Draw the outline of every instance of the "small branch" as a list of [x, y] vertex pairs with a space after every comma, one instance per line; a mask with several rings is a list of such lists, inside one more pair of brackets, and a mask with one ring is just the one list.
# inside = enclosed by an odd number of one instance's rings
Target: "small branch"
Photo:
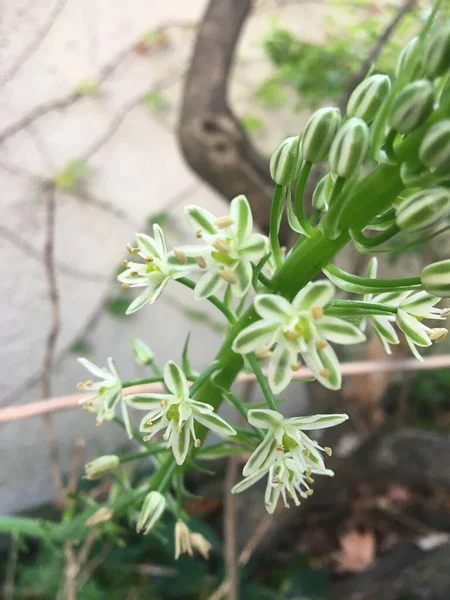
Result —
[[14, 600], [14, 590], [15, 586], [16, 572], [18, 557], [18, 542], [16, 536], [12, 535], [10, 538], [10, 547], [6, 567], [5, 581], [3, 589], [3, 594], [4, 600]]
[[399, 8], [397, 12], [387, 26], [363, 62], [359, 70], [350, 80], [340, 103], [341, 110], [344, 111], [350, 97], [353, 91], [364, 78], [370, 67], [375, 62], [385, 45], [389, 40], [404, 17], [415, 7], [417, 0], [406, 0]]

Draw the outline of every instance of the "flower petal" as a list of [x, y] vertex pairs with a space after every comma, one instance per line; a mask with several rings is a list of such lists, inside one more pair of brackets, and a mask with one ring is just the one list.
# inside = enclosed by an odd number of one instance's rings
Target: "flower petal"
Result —
[[298, 310], [307, 311], [316, 306], [324, 307], [328, 304], [334, 295], [334, 287], [329, 281], [325, 280], [311, 283], [304, 287], [296, 296], [293, 301], [293, 306]]
[[135, 409], [140, 410], [149, 410], [154, 409], [161, 406], [161, 402], [170, 400], [172, 396], [167, 394], [153, 393], [141, 393], [139, 394], [135, 394], [125, 395], [124, 400], [125, 403]]
[[235, 353], [244, 354], [254, 351], [263, 346], [271, 346], [273, 342], [276, 333], [279, 327], [276, 323], [269, 323], [263, 320], [252, 324], [244, 329], [238, 334], [233, 343], [232, 348]]
[[168, 389], [176, 396], [180, 399], [184, 399], [189, 397], [189, 387], [184, 373], [174, 361], [168, 361], [165, 366], [163, 371], [164, 381]]
[[407, 313], [403, 309], [398, 309], [396, 323], [406, 336], [408, 338], [415, 344], [419, 346], [426, 347], [430, 346], [432, 343], [428, 335], [427, 335], [425, 327], [414, 317]]
[[277, 457], [277, 439], [270, 433], [268, 433], [263, 440], [254, 451], [245, 465], [243, 471], [243, 475], [247, 477], [254, 474], [263, 469], [268, 470], [275, 461]]
[[252, 276], [252, 267], [250, 262], [244, 259], [240, 261], [234, 269], [233, 272], [236, 278], [236, 283], [232, 285], [232, 289], [233, 295], [240, 298], [249, 290], [251, 284]]
[[217, 229], [214, 224], [216, 219], [212, 213], [201, 207], [196, 205], [189, 205], [185, 207], [185, 212], [191, 224], [195, 230], [200, 229], [210, 234], [217, 234]]
[[302, 430], [313, 430], [326, 428], [341, 424], [349, 418], [347, 414], [320, 414], [318, 415], [314, 415], [302, 417], [296, 417], [288, 419], [288, 424], [292, 425]]
[[269, 478], [266, 489], [265, 496], [265, 505], [266, 509], [269, 514], [273, 514], [276, 508], [281, 493], [282, 485], [273, 486]]
[[140, 249], [140, 253], [144, 256], [152, 256], [150, 257], [161, 259], [162, 257], [159, 252], [158, 245], [155, 240], [146, 234], [140, 233], [136, 234], [137, 244]]
[[267, 470], [261, 470], [261, 471], [251, 476], [245, 478], [237, 484], [232, 488], [231, 493], [235, 494], [240, 493], [247, 489], [261, 479], [267, 474]]
[[268, 322], [281, 324], [290, 321], [294, 312], [292, 305], [283, 297], [272, 294], [261, 294], [256, 297], [254, 301], [255, 309], [260, 316]]
[[222, 436], [226, 436], [235, 435], [236, 431], [224, 420], [215, 413], [213, 412], [198, 412], [194, 406], [193, 408], [194, 416], [195, 420], [209, 429]]
[[374, 256], [369, 262], [366, 271], [366, 277], [369, 278], [376, 278], [377, 274], [378, 266], [378, 259]]
[[267, 429], [275, 428], [283, 422], [283, 416], [278, 412], [273, 410], [267, 409], [251, 409], [248, 413], [247, 418], [249, 423], [253, 426], [258, 428]]
[[215, 270], [210, 270], [203, 275], [199, 280], [196, 285], [194, 295], [196, 300], [199, 300], [207, 298], [213, 295], [223, 283], [224, 281], [218, 274]]
[[253, 227], [253, 219], [251, 209], [247, 199], [244, 195], [239, 195], [232, 200], [231, 205], [231, 216], [233, 219], [234, 223], [233, 227], [236, 233], [236, 236], [239, 243], [243, 243], [246, 238], [251, 235]]
[[370, 321], [376, 333], [382, 342], [385, 341], [389, 344], [399, 344], [399, 339], [396, 330], [386, 317], [380, 316], [371, 316]]
[[91, 373], [102, 380], [110, 378], [111, 376], [106, 369], [98, 367], [86, 358], [78, 358], [78, 361]]
[[312, 371], [317, 380], [326, 388], [336, 390], [341, 388], [341, 374], [338, 359], [333, 349], [329, 343], [323, 348], [316, 348], [311, 344], [308, 351], [302, 354], [306, 364]]
[[244, 243], [242, 243], [239, 249], [240, 254], [246, 258], [247, 260], [254, 261], [258, 260], [267, 253], [268, 249], [268, 238], [261, 234], [256, 233], [250, 236]]
[[441, 299], [431, 295], [424, 291], [421, 291], [412, 295], [400, 303], [400, 308], [416, 318], [425, 318], [429, 316], [430, 311]]
[[127, 315], [131, 314], [139, 310], [148, 304], [153, 304], [160, 295], [169, 280], [169, 277], [164, 277], [158, 284], [154, 286], [150, 286], [135, 299], [128, 307], [126, 311]]
[[316, 326], [319, 334], [325, 339], [335, 343], [346, 345], [360, 343], [365, 341], [366, 337], [360, 329], [344, 320], [339, 318], [326, 315], [324, 315], [317, 321]]
[[290, 382], [293, 374], [292, 365], [296, 363], [297, 359], [297, 352], [292, 348], [279, 343], [270, 358], [268, 370], [268, 380], [271, 390], [276, 394], [280, 393]]
[[172, 449], [173, 454], [178, 465], [183, 464], [185, 460], [189, 450], [190, 434], [190, 429], [187, 421], [183, 426], [180, 433], [176, 430], [177, 424], [172, 424], [172, 431], [170, 441], [170, 445]]
[[167, 249], [163, 232], [161, 228], [158, 224], [154, 224], [153, 227], [154, 237], [155, 243], [159, 251], [160, 258], [165, 261], [167, 257]]

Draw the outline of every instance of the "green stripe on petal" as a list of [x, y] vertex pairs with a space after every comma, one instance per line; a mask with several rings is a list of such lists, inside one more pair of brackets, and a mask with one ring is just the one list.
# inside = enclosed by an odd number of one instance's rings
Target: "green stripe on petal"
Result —
[[250, 262], [246, 260], [241, 260], [234, 269], [233, 272], [236, 278], [236, 283], [232, 284], [232, 289], [233, 295], [240, 298], [246, 294], [250, 287], [252, 278], [252, 267]]
[[323, 280], [324, 281], [314, 282], [309, 284], [302, 289], [296, 296], [293, 301], [293, 305], [297, 310], [306, 311], [310, 310], [313, 306], [318, 306], [322, 307], [327, 305], [334, 295], [334, 287], [329, 281]]
[[232, 349], [235, 353], [244, 354], [255, 351], [262, 346], [266, 346], [270, 347], [272, 344], [276, 333], [279, 327], [276, 323], [268, 323], [265, 321], [258, 321], [241, 331], [233, 342]]
[[164, 368], [164, 380], [167, 387], [173, 394], [179, 398], [189, 398], [189, 389], [186, 378], [183, 372], [174, 361], [168, 361]]
[[137, 244], [140, 249], [140, 253], [144, 256], [150, 256], [154, 258], [162, 258], [159, 251], [158, 246], [154, 239], [146, 234], [140, 233], [136, 235]]
[[78, 361], [90, 372], [97, 377], [101, 379], [107, 379], [111, 377], [110, 373], [105, 369], [99, 367], [94, 364], [86, 358], [78, 358]]
[[277, 441], [274, 436], [269, 433], [259, 445], [252, 454], [243, 469], [243, 475], [247, 477], [252, 475], [263, 469], [268, 470], [276, 459], [277, 453]]
[[231, 216], [234, 222], [233, 228], [235, 229], [237, 239], [241, 244], [249, 235], [250, 237], [253, 227], [253, 219], [250, 206], [245, 195], [239, 195], [231, 201]]
[[269, 514], [273, 514], [276, 508], [281, 492], [281, 485], [273, 486], [269, 480], [267, 484], [265, 495], [265, 505], [266, 509]]
[[209, 297], [213, 295], [220, 288], [224, 281], [215, 271], [209, 271], [204, 274], [199, 280], [196, 285], [195, 289], [194, 296], [196, 300], [201, 300]]
[[334, 390], [340, 389], [341, 385], [341, 374], [338, 359], [332, 347], [328, 343], [325, 348], [319, 349], [315, 348], [312, 343], [308, 352], [303, 353], [303, 357], [307, 365], [312, 371], [317, 380], [326, 388]]
[[160, 407], [162, 401], [167, 401], [172, 397], [168, 394], [150, 393], [143, 393], [139, 394], [133, 394], [124, 396], [124, 401], [127, 405], [139, 410], [149, 410], [154, 409]]
[[291, 348], [279, 343], [270, 358], [268, 370], [268, 380], [271, 390], [276, 394], [280, 393], [291, 381], [293, 372], [292, 365], [297, 362], [297, 352]]
[[267, 472], [265, 470], [261, 470], [259, 473], [255, 473], [253, 476], [247, 477], [237, 484], [232, 488], [231, 493], [235, 494], [243, 492], [265, 476]]
[[217, 229], [214, 224], [216, 218], [210, 212], [206, 210], [201, 207], [194, 205], [189, 205], [185, 207], [185, 212], [192, 225], [195, 230], [200, 229], [210, 234], [217, 234]]
[[403, 310], [416, 317], [423, 318], [428, 316], [431, 308], [433, 308], [441, 299], [427, 293], [426, 291], [421, 291], [413, 295], [401, 302], [400, 307]]
[[285, 298], [271, 294], [263, 294], [255, 297], [254, 304], [255, 308], [260, 317], [269, 322], [276, 323], [285, 323], [293, 317], [294, 313], [293, 307]]
[[258, 428], [267, 429], [274, 428], [281, 424], [284, 420], [282, 415], [278, 412], [273, 410], [267, 409], [253, 409], [248, 412], [248, 422], [253, 426]]
[[137, 297], [129, 306], [126, 311], [127, 315], [131, 314], [139, 310], [145, 306], [145, 305], [154, 303], [161, 293], [169, 280], [169, 278], [163, 278], [163, 280], [158, 284], [154, 286], [150, 287]]
[[229, 436], [234, 435], [237, 433], [231, 425], [230, 425], [223, 419], [214, 412], [199, 412], [193, 407], [194, 416], [195, 420], [217, 434], [223, 436]]
[[154, 224], [153, 227], [154, 237], [156, 244], [158, 248], [161, 259], [165, 260], [167, 256], [167, 249], [165, 241], [164, 235], [161, 228], [158, 224]]
[[176, 430], [177, 425], [172, 423], [172, 431], [170, 443], [172, 450], [173, 454], [178, 465], [183, 464], [186, 458], [187, 454], [189, 450], [190, 434], [188, 423], [185, 423], [182, 428], [181, 432], [178, 433]]
[[292, 418], [288, 419], [288, 423], [302, 430], [313, 430], [327, 428], [341, 424], [349, 418], [347, 414], [329, 414], [323, 415], [322, 414], [309, 416]]
[[254, 261], [258, 260], [267, 253], [268, 249], [268, 238], [261, 234], [255, 233], [250, 236], [244, 243], [240, 245], [239, 252], [241, 256], [245, 256], [247, 260]]
[[390, 344], [399, 344], [399, 339], [396, 331], [392, 324], [388, 321], [386, 317], [378, 316], [370, 316], [370, 321], [376, 333], [380, 339], [385, 341]]
[[414, 317], [410, 315], [403, 310], [399, 309], [397, 315], [396, 323], [403, 332], [413, 343], [422, 347], [426, 347], [430, 346], [432, 342], [427, 334], [424, 326]]
[[364, 342], [366, 338], [360, 329], [340, 318], [325, 315], [318, 320], [316, 325], [318, 333], [325, 339], [335, 343], [346, 345]]

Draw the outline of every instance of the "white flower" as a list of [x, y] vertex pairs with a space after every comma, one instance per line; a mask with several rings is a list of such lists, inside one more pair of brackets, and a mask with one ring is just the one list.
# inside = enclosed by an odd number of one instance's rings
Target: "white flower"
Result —
[[198, 206], [193, 205], [187, 206], [185, 210], [198, 238], [202, 238], [208, 246], [202, 247], [196, 246], [184, 247], [180, 249], [187, 256], [196, 258], [200, 267], [206, 271], [197, 283], [195, 290], [195, 296], [197, 300], [206, 298], [216, 293], [225, 282], [230, 283], [233, 294], [237, 297], [242, 297], [250, 288], [252, 277], [252, 261], [259, 261], [268, 251], [268, 238], [260, 234], [252, 233], [253, 225], [253, 218], [249, 204], [244, 194], [232, 199], [230, 216], [217, 218], [208, 211]]
[[130, 252], [141, 257], [146, 262], [140, 263], [125, 261], [127, 269], [117, 277], [124, 288], [145, 287], [148, 288], [136, 298], [127, 309], [126, 314], [132, 314], [147, 304], [152, 304], [160, 295], [170, 279], [175, 280], [198, 268], [197, 263], [192, 259], [178, 255], [178, 257], [173, 253], [168, 254], [163, 232], [157, 224], [153, 225], [154, 238], [144, 234], [136, 234], [138, 247], [134, 248], [129, 247]]
[[[95, 391], [95, 394], [82, 400], [81, 403], [87, 410], [93, 413], [97, 416], [97, 421], [100, 425], [104, 420], [112, 420], [115, 415], [115, 410], [118, 403], [123, 399], [122, 386], [121, 380], [113, 359], [108, 357], [108, 365], [109, 369], [98, 367], [85, 358], [78, 358], [79, 362], [95, 376], [101, 380], [97, 382], [89, 380], [77, 384], [78, 390]], [[124, 420], [130, 437], [130, 429], [128, 417], [125, 405], [122, 403]]]
[[158, 491], [151, 491], [146, 495], [137, 521], [136, 530], [139, 534], [144, 529], [144, 535], [148, 534], [162, 515], [166, 506], [166, 500]]
[[189, 397], [189, 387], [184, 373], [173, 361], [169, 361], [164, 368], [164, 381], [169, 393], [165, 394], [155, 393], [145, 393], [127, 396], [125, 400], [126, 404], [136, 409], [149, 411], [141, 421], [140, 430], [148, 434], [143, 440], [148, 441], [158, 432], [165, 428], [164, 438], [167, 442], [167, 447], [171, 448], [177, 463], [182, 464], [187, 456], [191, 435], [197, 448], [201, 440], [197, 439], [195, 431], [195, 421], [222, 436], [236, 435], [236, 431], [220, 417], [215, 412], [211, 405], [195, 401]]
[[329, 389], [340, 389], [341, 377], [338, 360], [334, 351], [326, 340], [340, 344], [354, 344], [365, 340], [364, 334], [355, 326], [340, 318], [324, 315], [324, 308], [330, 301], [334, 294], [334, 286], [329, 282], [324, 280], [308, 284], [299, 292], [291, 303], [282, 297], [271, 294], [263, 294], [256, 297], [254, 303], [255, 308], [261, 319], [240, 332], [233, 344], [233, 351], [244, 355], [254, 351], [261, 356], [267, 355], [269, 349], [273, 349], [269, 362], [268, 379], [271, 389], [276, 393], [282, 391], [292, 379], [292, 372], [299, 367], [297, 359], [300, 352], [306, 364], [313, 372], [318, 381]]
[[322, 429], [338, 425], [349, 418], [346, 414], [315, 415], [303, 417], [285, 418], [278, 412], [267, 409], [253, 409], [248, 412], [248, 422], [255, 427], [268, 430], [264, 439], [251, 455], [243, 470], [243, 475], [248, 477], [262, 470], [267, 471], [281, 455], [289, 453], [296, 464], [299, 471], [321, 472], [326, 468], [320, 452], [330, 453], [330, 449], [321, 447], [316, 441], [309, 438], [303, 431]]

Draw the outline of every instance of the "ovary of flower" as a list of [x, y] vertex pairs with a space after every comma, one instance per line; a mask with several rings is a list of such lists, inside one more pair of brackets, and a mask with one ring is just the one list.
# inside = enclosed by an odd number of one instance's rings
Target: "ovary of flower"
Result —
[[237, 297], [241, 297], [246, 294], [250, 287], [252, 278], [252, 263], [262, 258], [268, 251], [268, 239], [261, 234], [253, 233], [253, 218], [249, 204], [245, 196], [241, 195], [233, 199], [231, 203], [231, 215], [217, 218], [208, 211], [198, 206], [193, 205], [187, 206], [185, 210], [188, 218], [195, 231], [200, 234], [201, 239], [205, 242], [206, 246], [192, 246], [179, 248], [185, 255], [194, 259], [205, 272], [197, 283], [195, 290], [195, 296], [197, 300], [209, 297], [214, 294], [226, 283], [230, 284], [233, 294]]
[[[84, 399], [80, 402], [87, 410], [95, 414], [97, 418], [97, 423], [100, 424], [105, 420], [112, 420], [115, 415], [115, 410], [117, 405], [123, 398], [122, 389], [122, 385], [118, 371], [112, 358], [108, 358], [108, 369], [98, 367], [85, 358], [78, 358], [79, 362], [91, 373], [101, 381], [95, 382], [89, 380], [85, 382], [81, 382], [77, 385], [78, 389], [97, 393]], [[130, 438], [131, 434], [126, 406], [122, 403], [124, 419]]]
[[262, 470], [267, 471], [281, 455], [289, 454], [296, 464], [298, 471], [323, 470], [325, 466], [321, 453], [328, 451], [306, 435], [304, 431], [321, 429], [338, 425], [349, 418], [346, 414], [315, 415], [303, 417], [285, 418], [278, 412], [267, 409], [253, 409], [248, 412], [248, 420], [251, 425], [258, 428], [267, 430], [264, 439], [251, 455], [243, 470], [243, 475], [247, 477], [251, 476]]
[[160, 227], [156, 223], [153, 227], [154, 237], [143, 234], [136, 234], [138, 247], [134, 248], [128, 248], [132, 254], [140, 256], [144, 262], [140, 263], [126, 261], [126, 270], [119, 275], [118, 279], [125, 289], [137, 287], [145, 287], [148, 288], [131, 303], [126, 312], [128, 314], [135, 312], [147, 304], [152, 304], [160, 295], [170, 279], [176, 280], [192, 271], [200, 270], [194, 259], [187, 258], [182, 251], [178, 250], [168, 253], [163, 233]]
[[141, 421], [140, 430], [148, 435], [143, 440], [148, 441], [158, 432], [165, 429], [163, 437], [174, 454], [177, 464], [181, 465], [187, 457], [191, 436], [196, 447], [200, 444], [195, 432], [195, 421], [222, 436], [236, 435], [236, 431], [220, 417], [215, 413], [213, 407], [209, 404], [198, 402], [189, 397], [189, 387], [184, 373], [173, 361], [169, 361], [164, 368], [164, 381], [169, 393], [167, 394], [147, 393], [125, 396], [125, 403], [129, 406], [141, 410], [148, 411]]
[[234, 352], [242, 354], [258, 352], [263, 346], [273, 351], [269, 359], [268, 379], [272, 392], [279, 393], [288, 385], [292, 378], [292, 365], [297, 366], [299, 353], [317, 378], [326, 388], [339, 389], [342, 381], [337, 357], [329, 343], [348, 344], [360, 343], [365, 340], [364, 334], [355, 326], [342, 319], [324, 314], [324, 309], [334, 295], [334, 286], [325, 280], [309, 284], [299, 292], [291, 303], [284, 298], [273, 294], [264, 294], [256, 297], [254, 303], [255, 308], [261, 319], [240, 332], [233, 344]]

